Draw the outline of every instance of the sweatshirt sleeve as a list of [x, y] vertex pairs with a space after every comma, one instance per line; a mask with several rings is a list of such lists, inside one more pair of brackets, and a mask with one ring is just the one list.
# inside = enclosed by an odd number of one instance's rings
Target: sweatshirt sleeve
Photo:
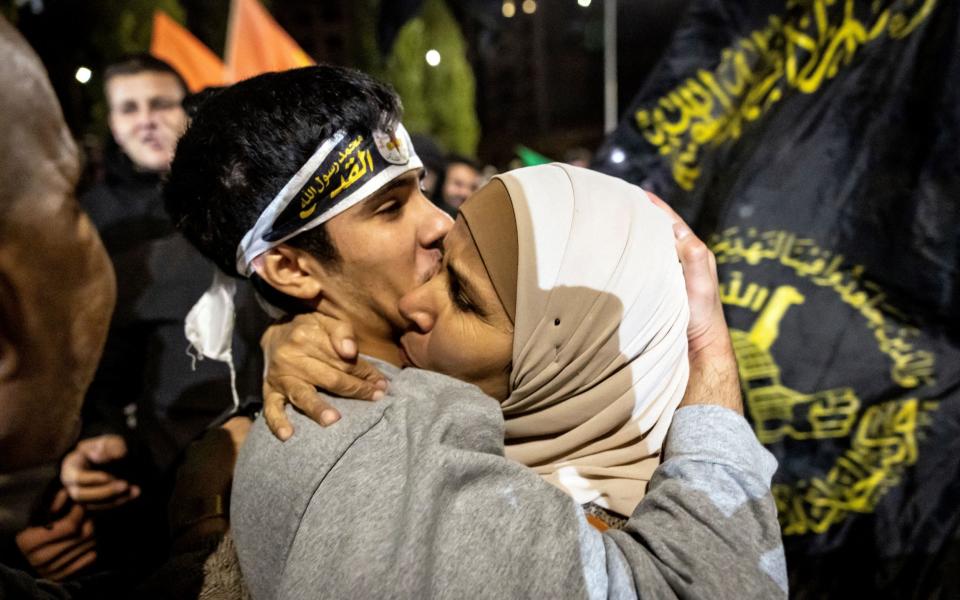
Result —
[[777, 467], [776, 460], [757, 440], [747, 421], [735, 412], [717, 406], [691, 406], [677, 411], [667, 438], [664, 462], [655, 472], [644, 499], [637, 508], [623, 531], [610, 531], [605, 534], [606, 547], [622, 554], [622, 560], [628, 564], [633, 589], [642, 597], [729, 598], [774, 598], [787, 596], [787, 574], [776, 509], [770, 490], [771, 479]]
[[502, 422], [498, 405], [488, 398], [474, 402], [453, 402], [393, 402], [364, 434], [336, 444], [345, 449], [312, 492], [287, 551], [276, 596], [283, 598], [341, 597], [408, 597], [767, 598], [786, 597], [786, 572], [770, 482], [777, 463], [758, 442], [742, 415], [716, 407], [691, 407], [678, 410], [668, 440], [667, 454], [625, 530], [601, 532], [589, 525], [580, 506], [528, 469], [502, 457]]

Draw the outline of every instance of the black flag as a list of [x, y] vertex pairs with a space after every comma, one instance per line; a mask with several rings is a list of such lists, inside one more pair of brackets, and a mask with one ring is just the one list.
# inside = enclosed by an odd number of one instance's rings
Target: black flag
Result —
[[781, 461], [774, 483], [794, 597], [946, 597], [960, 593], [958, 525], [960, 518], [960, 42], [960, 3], [955, 0], [693, 0], [666, 54], [597, 156], [597, 167], [655, 191], [669, 201], [711, 245], [719, 262], [722, 295], [737, 351], [748, 416], [759, 438]]

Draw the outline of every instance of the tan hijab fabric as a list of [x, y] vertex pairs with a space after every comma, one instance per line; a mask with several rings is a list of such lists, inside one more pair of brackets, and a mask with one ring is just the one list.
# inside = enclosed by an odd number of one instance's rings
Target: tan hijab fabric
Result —
[[[684, 283], [669, 219], [647, 199], [643, 191], [618, 179], [567, 165], [553, 164], [517, 170], [498, 176], [512, 200], [518, 241], [516, 305], [511, 394], [502, 404], [506, 425], [506, 455], [530, 467], [581, 503], [592, 502], [623, 515], [630, 515], [645, 493], [646, 485], [660, 461], [660, 451], [673, 414], [684, 393], [688, 376], [686, 329], [689, 315]], [[470, 224], [482, 253], [488, 244], [475, 218]]]
[[494, 179], [469, 198], [461, 207], [459, 213], [467, 226], [489, 277], [504, 309], [512, 323], [516, 323], [518, 247], [518, 237], [513, 205], [506, 187], [501, 181]]

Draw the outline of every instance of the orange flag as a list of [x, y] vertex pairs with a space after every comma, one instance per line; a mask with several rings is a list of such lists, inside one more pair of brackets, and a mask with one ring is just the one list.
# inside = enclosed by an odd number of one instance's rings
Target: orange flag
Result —
[[206, 87], [224, 85], [226, 81], [225, 67], [222, 61], [207, 47], [187, 30], [162, 11], [155, 11], [154, 16], [150, 54], [168, 62], [183, 76], [192, 92], [196, 92]]
[[235, 82], [266, 72], [279, 71], [316, 64], [277, 23], [258, 0], [232, 0], [227, 33], [226, 52], [227, 74]]

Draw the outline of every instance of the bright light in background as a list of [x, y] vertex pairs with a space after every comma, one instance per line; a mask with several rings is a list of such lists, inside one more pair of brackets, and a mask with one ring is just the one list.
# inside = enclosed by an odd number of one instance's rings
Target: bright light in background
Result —
[[88, 67], [80, 66], [75, 73], [75, 78], [79, 83], [84, 84], [88, 83], [92, 76], [92, 72]]
[[612, 162], [616, 164], [620, 164], [624, 162], [626, 158], [624, 151], [616, 147], [611, 153], [610, 158]]
[[591, 0], [577, 0], [579, 5], [580, 6], [585, 8], [590, 6], [591, 2]]
[[425, 59], [429, 66], [434, 67], [440, 64], [441, 60], [441, 56], [439, 52], [435, 49], [431, 49], [426, 52]]
[[504, 17], [508, 18], [512, 18], [516, 13], [516, 4], [512, 1], [508, 0], [503, 2], [502, 9], [502, 13]]
[[522, 4], [522, 9], [524, 13], [529, 14], [533, 14], [537, 8], [537, 4], [535, 0], [524, 0]]

